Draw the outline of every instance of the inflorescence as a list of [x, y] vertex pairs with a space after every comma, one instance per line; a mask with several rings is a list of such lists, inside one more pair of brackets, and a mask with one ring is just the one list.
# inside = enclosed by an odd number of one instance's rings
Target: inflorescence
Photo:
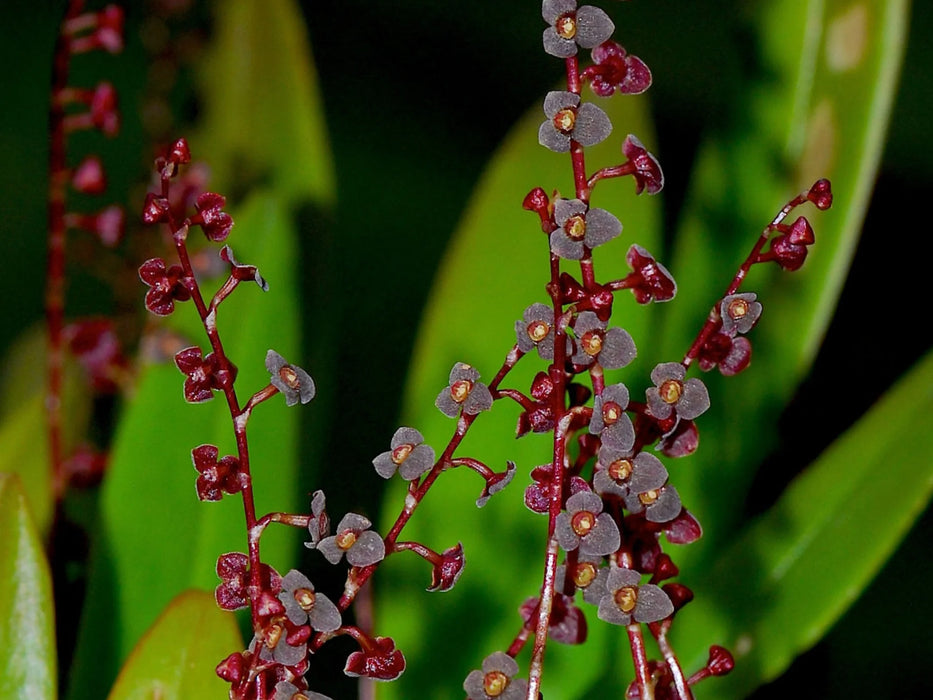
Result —
[[[694, 595], [686, 586], [672, 581], [679, 571], [660, 541], [686, 545], [702, 536], [698, 520], [684, 507], [662, 458], [683, 457], [698, 449], [698, 421], [711, 404], [704, 381], [687, 375], [690, 365], [732, 376], [750, 366], [751, 344], [747, 337], [763, 311], [756, 293], [738, 291], [751, 266], [772, 261], [788, 271], [800, 268], [815, 237], [808, 220], [801, 216], [788, 226], [783, 220], [805, 201], [827, 210], [833, 200], [828, 180], [821, 180], [789, 202], [762, 233], [681, 361], [660, 361], [644, 381], [643, 400], [624, 383], [605, 384], [604, 370], [627, 367], [637, 355], [636, 343], [627, 330], [612, 323], [616, 292], [629, 289], [637, 304], [668, 302], [678, 290], [671, 273], [644, 248], [631, 243], [626, 256], [630, 273], [597, 283], [592, 251], [622, 235], [622, 224], [614, 214], [590, 204], [597, 183], [631, 175], [637, 192], [658, 193], [665, 183], [659, 162], [633, 134], [620, 145], [624, 162], [587, 173], [584, 149], [608, 138], [613, 128], [606, 113], [581, 95], [587, 83], [598, 97], [644, 92], [653, 80], [646, 64], [610, 39], [615, 26], [603, 10], [568, 0], [543, 0], [544, 50], [565, 62], [568, 89], [547, 93], [538, 141], [553, 152], [570, 154], [576, 191], [569, 198], [537, 187], [524, 198], [523, 207], [538, 216], [549, 258], [548, 303], [532, 302], [515, 322], [515, 343], [491, 381], [483, 383], [479, 369], [456, 362], [434, 405], [456, 422], [452, 438], [439, 454], [415, 427], [401, 426], [372, 464], [380, 478], [401, 478], [409, 485], [405, 502], [392, 527], [382, 536], [362, 514], [347, 513], [332, 527], [323, 491], [313, 493], [308, 514], [255, 514], [247, 437], [248, 419], [255, 407], [281, 393], [289, 406], [308, 403], [316, 392], [311, 375], [270, 349], [264, 361], [271, 379], [241, 406], [235, 390], [237, 370], [224, 351], [215, 311], [244, 280], [269, 289], [255, 266], [238, 263], [226, 244], [219, 253], [230, 275], [210, 300], [205, 300], [188, 256], [187, 235], [198, 226], [210, 242], [225, 242], [233, 226], [221, 194], [203, 193], [190, 216], [173, 207], [169, 186], [191, 157], [183, 139], [155, 164], [162, 188], [148, 196], [143, 216], [146, 223], [167, 225], [175, 242], [178, 263], [152, 258], [139, 268], [150, 312], [169, 315], [178, 304], [193, 301], [209, 340], [209, 350], [194, 346], [179, 351], [174, 360], [184, 376], [185, 400], [196, 403], [224, 394], [236, 433], [237, 455], [220, 456], [216, 445], [199, 445], [192, 452], [198, 498], [209, 502], [237, 493], [243, 499], [247, 530], [247, 553], [224, 553], [217, 561], [217, 602], [225, 611], [249, 607], [254, 635], [247, 649], [232, 654], [216, 668], [236, 699], [311, 700], [325, 697], [309, 690], [309, 657], [335, 635], [350, 635], [360, 647], [346, 659], [345, 674], [384, 680], [398, 678], [406, 659], [390, 637], [376, 636], [344, 621], [343, 615], [367, 580], [389, 555], [410, 550], [431, 565], [431, 591], [450, 591], [464, 570], [464, 551], [459, 543], [439, 553], [418, 542], [400, 542], [400, 533], [437, 478], [447, 470], [466, 466], [484, 479], [477, 507], [510, 484], [518, 470], [511, 462], [499, 473], [474, 457], [455, 454], [475, 420], [505, 398], [521, 407], [516, 434], [550, 434], [553, 460], [533, 468], [523, 496], [526, 507], [549, 518], [541, 591], [521, 605], [521, 628], [507, 651], [494, 651], [462, 683], [470, 700], [538, 698], [546, 640], [582, 644], [587, 632], [577, 592], [602, 621], [625, 628], [636, 673], [628, 697], [688, 699], [696, 682], [731, 671], [733, 658], [723, 647], [711, 646], [708, 664], [687, 677], [666, 637], [674, 618]], [[349, 567], [343, 593], [334, 602], [297, 569], [281, 574], [260, 559], [259, 539], [272, 522], [307, 529], [307, 546], [335, 566], [345, 559]], [[519, 360], [536, 354], [547, 366], [536, 375], [527, 393], [501, 384]], [[645, 626], [663, 655], [661, 660], [649, 660], [643, 636]], [[530, 641], [531, 656], [526, 680], [515, 658]], [[580, 70], [580, 50], [590, 50], [593, 64]], [[579, 265], [579, 276], [561, 269], [563, 265]]]

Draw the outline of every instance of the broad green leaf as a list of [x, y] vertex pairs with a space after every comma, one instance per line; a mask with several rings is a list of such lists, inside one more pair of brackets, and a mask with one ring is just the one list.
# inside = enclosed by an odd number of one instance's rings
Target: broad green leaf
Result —
[[28, 698], [32, 700], [52, 700], [56, 699], [57, 668], [51, 576], [41, 541], [28, 507], [26, 498], [18, 476], [0, 474], [0, 592], [0, 698]]
[[672, 461], [667, 465], [687, 507], [698, 515], [707, 533], [700, 542], [685, 550], [677, 562], [686, 571], [720, 543], [737, 521], [754, 466], [773, 443], [776, 418], [810, 367], [830, 319], [855, 247], [876, 172], [902, 57], [909, 9], [905, 0], [810, 0], [783, 0], [762, 5], [755, 17], [761, 69], [738, 113], [727, 123], [733, 127], [706, 144], [700, 156], [671, 267], [680, 287], [660, 340], [663, 361], [679, 360], [761, 231], [786, 201], [821, 177], [831, 178], [835, 197], [832, 209], [824, 213], [807, 204], [790, 216], [807, 215], [816, 231], [816, 241], [802, 270], [789, 274], [772, 265], [754, 267], [741, 290], [757, 292], [765, 310], [750, 336], [754, 351], [751, 367], [736, 378], [722, 378], [715, 370], [705, 375], [714, 407], [698, 420], [702, 445], [696, 454], [683, 462]]
[[201, 61], [204, 117], [199, 135], [191, 140], [193, 152], [210, 161], [215, 191], [232, 193], [252, 184], [266, 183], [290, 204], [298, 200], [330, 201], [333, 196], [333, 176], [322, 108], [317, 90], [317, 77], [300, 10], [294, 0], [269, 0], [259, 3], [248, 0], [223, 0], [215, 3], [215, 38], [208, 53]]
[[[399, 681], [380, 687], [381, 697], [461, 698], [463, 678], [492, 651], [506, 648], [522, 625], [516, 610], [524, 598], [538, 594], [543, 569], [548, 520], [525, 509], [522, 491], [534, 466], [550, 461], [548, 436], [530, 435], [515, 441], [516, 405], [506, 400], [495, 404], [492, 415], [481, 415], [456, 454], [475, 457], [500, 472], [511, 459], [519, 467], [513, 484], [479, 511], [474, 504], [484, 484], [475, 473], [459, 469], [442, 475], [403, 532], [403, 539], [415, 539], [439, 550], [464, 542], [466, 569], [453, 592], [421, 599], [430, 580], [429, 566], [413, 556], [394, 557], [379, 574], [380, 634], [392, 636], [406, 655], [409, 667]], [[439, 454], [453, 434], [455, 423], [433, 407], [455, 361], [476, 365], [486, 382], [494, 376], [515, 341], [514, 323], [533, 302], [548, 303], [549, 251], [537, 216], [522, 209], [522, 199], [535, 185], [573, 197], [570, 156], [550, 152], [537, 143], [537, 130], [544, 117], [539, 103], [518, 123], [494, 157], [481, 180], [440, 269], [417, 340], [406, 391], [404, 424], [418, 428]], [[629, 178], [600, 183], [592, 196], [593, 205], [611, 210], [624, 224], [622, 236], [595, 250], [595, 267], [599, 279], [621, 278], [629, 271], [624, 254], [633, 242], [655, 251], [660, 241], [660, 201], [634, 195], [634, 184]], [[586, 151], [589, 171], [623, 161], [619, 148], [627, 133], [634, 133], [651, 149], [653, 142], [645, 98], [619, 97], [597, 102], [609, 115], [616, 129], [606, 142]], [[555, 644], [548, 655], [549, 673], [544, 695], [561, 694], [564, 682], [585, 683], [597, 669], [590, 661], [599, 645], [599, 631], [592, 628], [594, 647], [561, 647]], [[647, 332], [649, 313], [627, 294], [616, 300], [616, 312], [637, 341]], [[525, 357], [502, 385], [528, 391], [533, 376], [547, 366], [535, 353]], [[385, 501], [386, 523], [398, 513], [405, 494], [397, 483]], [[579, 275], [579, 265], [567, 265], [565, 269]], [[451, 661], [438, 667], [439, 657]]]
[[176, 597], [138, 643], [121, 672], [107, 700], [188, 700], [192, 698], [222, 698], [229, 688], [228, 684], [217, 676], [214, 670], [220, 660], [242, 647], [242, 640], [233, 615], [218, 608], [212, 596], [201, 591], [187, 591]]
[[928, 355], [789, 486], [778, 502], [719, 555], [708, 572], [698, 572], [689, 578], [697, 598], [676, 618], [671, 634], [686, 668], [692, 670], [704, 664], [708, 644], [719, 643], [734, 651], [737, 666], [730, 676], [714, 681], [716, 698], [743, 698], [754, 688], [780, 674], [797, 655], [815, 643], [850, 606], [910, 606], [909, 599], [856, 600], [927, 505], [933, 490], [933, 435], [928, 426], [933, 411], [933, 352]]
[[[218, 555], [231, 551], [246, 551], [246, 532], [241, 497], [228, 495], [221, 502], [199, 502], [190, 450], [204, 442], [218, 445], [221, 455], [236, 454], [231, 418], [222, 395], [203, 405], [185, 404], [182, 391], [184, 377], [171, 361], [143, 366], [136, 389], [125, 408], [113, 448], [111, 466], [103, 489], [101, 515], [76, 666], [77, 682], [71, 697], [78, 698], [115, 675], [118, 664], [173, 597], [191, 587], [211, 591], [219, 582], [214, 571]], [[263, 360], [269, 347], [300, 365], [294, 234], [281, 201], [269, 195], [255, 195], [240, 212], [232, 212], [236, 224], [228, 241], [240, 261], [257, 265], [271, 287], [267, 294], [251, 283], [245, 283], [218, 308], [217, 323], [226, 352], [239, 368], [237, 383], [240, 404], [269, 383]], [[257, 513], [293, 510], [299, 503], [297, 451], [298, 407], [287, 408], [280, 395], [256, 409], [247, 429]], [[288, 567], [297, 541], [282, 529], [271, 529], [263, 541], [263, 558], [274, 566]], [[173, 317], [184, 316], [189, 327], [196, 313], [190, 303], [179, 304]], [[188, 337], [190, 344], [207, 347], [206, 336], [193, 330]]]
[[[44, 328], [38, 326], [23, 334], [12, 346], [3, 359], [3, 375], [0, 381], [0, 474], [18, 474], [40, 534], [45, 536], [51, 525], [54, 503], [48, 453], [48, 426], [46, 410], [45, 382], [37, 381], [36, 367], [46, 368], [46, 340]], [[87, 380], [76, 363], [69, 361], [65, 363], [62, 396], [62, 438], [66, 452], [71, 451], [78, 441], [85, 438], [90, 414], [92, 397], [87, 387]]]

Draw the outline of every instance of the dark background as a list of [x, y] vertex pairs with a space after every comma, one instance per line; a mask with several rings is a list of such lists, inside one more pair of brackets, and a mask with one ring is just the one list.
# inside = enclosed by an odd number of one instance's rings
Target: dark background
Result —
[[[366, 317], [380, 340], [378, 353], [352, 323], [339, 336], [336, 372], [341, 412], [351, 412], [366, 431], [347, 425], [333, 434], [327, 447], [349, 464], [368, 463], [396, 424], [396, 411], [386, 409], [400, 398], [415, 328], [441, 254], [487, 158], [515, 120], [560, 78], [559, 68], [540, 51], [541, 24], [537, 0], [466, 3], [407, 0], [388, 2], [322, 0], [302, 4], [317, 64], [335, 162], [339, 197], [335, 210], [324, 216], [336, 246], [332, 260], [337, 278], [354, 279], [360, 294], [317, 297], [314, 302]], [[851, 274], [813, 372], [777, 428], [797, 441], [795, 452], [771, 456], [764, 466], [782, 463], [783, 469], [764, 469], [747, 508], [752, 513], [772, 500], [794, 468], [802, 468], [849, 425], [929, 347], [930, 297], [925, 281], [930, 253], [927, 199], [933, 184], [931, 5], [921, 1], [914, 6], [904, 68], [881, 169]], [[743, 13], [756, 4], [735, 0], [660, 2], [639, 1], [612, 8], [621, 42], [650, 65], [656, 79], [651, 94], [667, 182], [665, 193], [666, 229], [673, 231], [699, 138], [716, 129], [742, 95], [743, 78], [754, 52], [748, 41]], [[0, 349], [41, 318], [45, 247], [46, 123], [50, 58], [62, 2], [5, 0], [0, 10], [0, 96], [0, 229], [0, 291], [6, 323], [0, 329]], [[933, 521], [928, 510], [875, 582], [822, 642], [801, 657], [784, 677], [757, 692], [755, 698], [918, 697], [933, 695], [933, 679], [920, 670], [933, 646], [933, 604], [927, 594]], [[128, 109], [122, 135], [112, 143], [89, 141], [109, 165], [113, 197], [129, 200], [139, 189], [122, 183], [143, 181], [152, 151], [136, 113]], [[131, 41], [123, 62], [89, 61], [81, 70], [112, 76], [124, 95], [138, 94], [146, 55]], [[106, 311], [125, 303], [119, 294], [77, 273], [68, 312]], [[186, 72], [173, 93], [179, 123], [197, 117], [197, 100], [185, 95]], [[209, 29], [203, 7], [181, 22], [196, 37]], [[356, 505], [375, 514], [379, 496], [359, 488]], [[128, 27], [139, 26], [144, 10], [141, 2], [129, 8]], [[382, 398], [371, 396], [373, 376], [377, 377]], [[835, 397], [831, 412], [822, 397], [830, 390]], [[306, 329], [307, 344], [314, 344], [314, 329]], [[712, 697], [713, 689], [701, 687], [700, 696]]]

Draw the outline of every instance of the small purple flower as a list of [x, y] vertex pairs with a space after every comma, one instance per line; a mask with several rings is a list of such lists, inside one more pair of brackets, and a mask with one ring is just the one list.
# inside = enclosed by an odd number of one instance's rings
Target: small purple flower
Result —
[[323, 490], [318, 490], [313, 493], [311, 507], [312, 513], [309, 521], [308, 530], [312, 540], [304, 545], [311, 549], [316, 548], [322, 539], [330, 535], [330, 519], [326, 511], [326, 498]]
[[656, 622], [674, 613], [674, 607], [666, 593], [656, 585], [650, 584], [639, 585], [641, 575], [636, 571], [625, 568], [615, 568], [608, 575], [606, 593], [600, 601], [597, 615], [601, 620], [618, 625], [629, 625], [633, 620], [642, 623]]
[[476, 369], [466, 363], [456, 363], [450, 372], [448, 386], [439, 393], [434, 405], [443, 413], [449, 417], [457, 417], [462, 407], [463, 414], [474, 415], [491, 407], [493, 400], [491, 393], [486, 385], [478, 381], [480, 375]]
[[646, 191], [651, 195], [656, 194], [662, 190], [664, 185], [664, 176], [660, 165], [654, 155], [647, 150], [636, 136], [629, 134], [623, 144], [622, 151], [629, 160], [627, 164], [631, 169], [632, 174], [636, 181], [636, 195]]
[[614, 25], [608, 15], [601, 9], [587, 5], [577, 8], [577, 0], [544, 0], [542, 4], [542, 17], [549, 26], [544, 30], [543, 37], [544, 50], [550, 55], [561, 58], [566, 58], [577, 55], [578, 47], [592, 49], [608, 39], [614, 30]]
[[285, 612], [289, 620], [296, 625], [302, 625], [309, 624], [314, 630], [322, 632], [331, 632], [338, 629], [341, 625], [341, 616], [338, 607], [324, 595], [315, 591], [313, 584], [305, 575], [294, 569], [288, 572], [281, 580], [282, 591], [277, 596], [285, 608]]
[[629, 249], [626, 256], [626, 261], [633, 268], [633, 273], [629, 276], [633, 284], [629, 287], [639, 304], [645, 304], [651, 302], [665, 302], [674, 298], [677, 290], [676, 283], [673, 277], [663, 265], [655, 260], [651, 253], [634, 243]]
[[624, 451], [605, 445], [600, 449], [593, 480], [594, 491], [601, 494], [612, 494], [628, 499], [632, 491], [638, 494], [665, 484], [668, 478], [668, 472], [658, 458], [651, 454], [643, 451], [632, 457], [630, 450]]
[[710, 405], [708, 391], [701, 380], [694, 378], [684, 381], [686, 370], [679, 362], [659, 363], [650, 374], [655, 386], [646, 390], [647, 403], [652, 416], [661, 420], [668, 419], [674, 412], [679, 419], [693, 420], [707, 410]]
[[372, 523], [362, 515], [348, 512], [342, 519], [336, 529], [336, 534], [323, 539], [315, 546], [331, 564], [337, 564], [345, 554], [351, 566], [364, 567], [380, 561], [385, 557], [385, 544], [381, 536], [370, 529]]
[[472, 670], [463, 683], [463, 688], [468, 696], [468, 700], [523, 700], [527, 693], [527, 680], [514, 678], [520, 668], [513, 658], [501, 651], [497, 651], [486, 657], [482, 664], [482, 670]]
[[626, 508], [633, 514], [644, 512], [646, 520], [656, 523], [665, 523], [671, 521], [679, 515], [682, 509], [682, 504], [676, 489], [669, 484], [665, 484], [667, 477], [666, 471], [662, 468], [664, 475], [664, 480], [659, 485], [660, 475], [657, 471], [651, 473], [643, 472], [640, 483], [630, 485], [629, 492], [625, 497]]
[[564, 153], [569, 151], [571, 139], [583, 146], [590, 146], [600, 143], [611, 133], [612, 127], [610, 120], [603, 110], [591, 103], [582, 103], [579, 95], [564, 91], [552, 91], [545, 97], [544, 108], [546, 119], [539, 127], [539, 143], [554, 152]]
[[572, 568], [565, 564], [558, 566], [555, 578], [555, 591], [560, 593], [564, 592], [566, 579], [569, 575], [575, 589], [583, 591], [584, 600], [589, 603], [597, 605], [605, 593], [609, 568], [602, 566], [602, 556], [590, 556], [578, 555], [576, 563]]
[[305, 404], [312, 400], [315, 394], [316, 390], [313, 380], [307, 372], [300, 367], [287, 363], [284, 358], [275, 351], [271, 349], [267, 351], [265, 366], [270, 375], [270, 382], [285, 396], [286, 406], [292, 406], [299, 402]]
[[622, 225], [616, 217], [604, 209], [596, 208], [588, 208], [587, 204], [578, 199], [558, 199], [554, 202], [554, 216], [557, 227], [550, 235], [550, 247], [553, 253], [565, 259], [576, 260], [583, 259], [584, 247], [592, 249], [618, 236], [622, 230]]
[[577, 349], [571, 359], [575, 365], [585, 366], [597, 361], [605, 369], [618, 369], [627, 365], [636, 357], [637, 351], [631, 335], [623, 329], [615, 327], [607, 329], [605, 324], [591, 311], [584, 311], [579, 314], [573, 326], [574, 333], [577, 339]]
[[554, 340], [555, 334], [553, 326], [554, 313], [552, 308], [542, 303], [535, 303], [525, 309], [522, 320], [515, 321], [515, 331], [519, 348], [522, 352], [527, 353], [536, 348], [540, 357], [546, 360], [554, 360]]
[[634, 445], [635, 437], [634, 427], [631, 420], [625, 410], [629, 404], [629, 393], [625, 385], [620, 383], [605, 387], [602, 393], [594, 398], [593, 412], [589, 426], [589, 433], [599, 435], [603, 445], [607, 445], [624, 452], [630, 451]]
[[581, 491], [568, 498], [565, 511], [560, 513], [556, 522], [555, 534], [561, 547], [566, 551], [571, 551], [579, 547], [580, 553], [586, 555], [608, 555], [618, 550], [621, 543], [621, 536], [617, 525], [609, 513], [603, 513], [603, 503], [601, 498], [591, 491]]
[[373, 459], [373, 464], [378, 474], [385, 479], [390, 478], [397, 471], [404, 480], [411, 481], [418, 478], [432, 467], [435, 462], [435, 454], [434, 449], [424, 443], [423, 435], [416, 429], [408, 427], [400, 427], [394, 434], [390, 444], [391, 450], [382, 453]]
[[202, 356], [201, 348], [192, 346], [179, 351], [174, 357], [176, 365], [180, 371], [187, 375], [184, 384], [184, 397], [190, 403], [199, 403], [213, 399], [213, 390], [222, 390], [226, 386], [234, 381], [237, 369], [228, 363], [230, 369], [224, 368], [215, 353], [210, 353], [206, 356]]
[[728, 335], [745, 334], [757, 323], [762, 311], [762, 304], [756, 300], [758, 296], [754, 293], [742, 293], [726, 296], [720, 304], [720, 312], [722, 320], [722, 332]]

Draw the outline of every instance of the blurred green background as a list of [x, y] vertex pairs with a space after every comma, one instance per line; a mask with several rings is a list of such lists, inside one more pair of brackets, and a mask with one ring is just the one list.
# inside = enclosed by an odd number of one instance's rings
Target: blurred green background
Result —
[[[331, 397], [332, 430], [303, 448], [329, 466], [306, 486], [327, 490], [332, 514], [351, 509], [377, 514], [381, 494], [368, 466], [396, 425], [414, 334], [440, 258], [484, 164], [512, 124], [561, 78], [560, 65], [540, 51], [541, 24], [538, 0], [470, 4], [421, 0], [386, 2], [316, 1], [301, 4], [315, 56], [335, 168], [337, 199], [332, 210], [305, 208], [300, 212], [305, 346], [310, 356], [328, 364], [314, 373]], [[813, 372], [776, 427], [783, 447], [765, 459], [746, 509], [751, 514], [766, 509], [790, 478], [851, 424], [929, 347], [929, 293], [923, 279], [930, 257], [926, 198], [933, 187], [933, 50], [926, 39], [933, 28], [933, 6], [914, 3], [905, 63], [881, 170], [851, 273]], [[650, 65], [655, 79], [650, 95], [660, 145], [657, 154], [665, 170], [665, 232], [674, 230], [700, 138], [728, 127], [724, 117], [744, 98], [743, 87], [757, 68], [746, 25], [760, 2], [725, 0], [653, 2], [642, 0], [611, 8], [620, 42]], [[0, 55], [4, 109], [0, 111], [0, 256], [8, 261], [0, 282], [6, 321], [0, 329], [0, 350], [41, 319], [45, 261], [46, 122], [51, 53], [63, 2], [6, 0], [0, 6]], [[920, 670], [933, 646], [933, 603], [923, 594], [933, 569], [933, 518], [928, 510], [888, 565], [827, 638], [801, 657], [781, 679], [757, 691], [755, 698], [925, 697], [933, 694], [933, 681]], [[113, 183], [106, 199], [128, 202], [135, 210], [154, 150], [142, 125], [148, 58], [135, 35], [155, 3], [133, 2], [128, 9], [129, 47], [122, 58], [89, 57], [76, 68], [88, 84], [106, 75], [121, 88], [124, 131], [110, 143], [92, 136], [73, 139], [71, 152], [100, 151]], [[91, 275], [74, 274], [69, 313], [106, 312], [143, 299], [131, 258], [115, 291]], [[187, 68], [170, 94], [178, 125], [198, 120], [200, 104]], [[198, 5], [177, 22], [189, 33], [179, 53], [198, 57], [197, 41], [209, 38], [209, 12]], [[328, 691], [339, 698], [349, 691], [343, 686]], [[147, 235], [131, 224], [129, 236]], [[128, 258], [138, 246], [127, 243]], [[715, 696], [710, 685], [700, 695]], [[313, 409], [302, 418], [312, 424]]]

